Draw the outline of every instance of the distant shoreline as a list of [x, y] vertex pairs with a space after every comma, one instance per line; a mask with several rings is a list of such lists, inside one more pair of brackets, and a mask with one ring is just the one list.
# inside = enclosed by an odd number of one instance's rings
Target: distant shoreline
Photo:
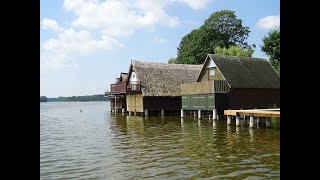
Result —
[[40, 102], [83, 102], [100, 101], [109, 101], [109, 97], [108, 99], [104, 94], [98, 94], [96, 95], [75, 96], [63, 97], [62, 96], [55, 98], [48, 98], [45, 96], [40, 96]]
[[51, 102], [57, 103], [55, 102], [59, 103], [72, 102], [110, 102], [110, 100], [106, 100], [102, 101], [54, 101], [40, 102], [41, 103], [53, 103]]

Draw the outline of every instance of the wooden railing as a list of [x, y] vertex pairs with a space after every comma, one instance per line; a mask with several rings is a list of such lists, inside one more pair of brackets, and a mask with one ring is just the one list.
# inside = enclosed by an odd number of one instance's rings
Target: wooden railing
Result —
[[128, 84], [127, 88], [127, 92], [139, 92], [137, 93], [141, 92], [141, 82], [139, 81], [135, 81], [137, 82], [132, 82]]
[[214, 82], [214, 92], [217, 93], [227, 93], [229, 91], [229, 87], [226, 80], [216, 80], [212, 81]]
[[181, 84], [181, 95], [200, 94], [219, 93], [226, 93], [230, 90], [229, 89], [227, 82], [224, 80], [215, 80], [213, 81], [209, 81], [197, 82], [191, 83]]
[[110, 90], [111, 88], [111, 93], [125, 93], [126, 91], [126, 82], [118, 82], [120, 83], [112, 84], [111, 85]]

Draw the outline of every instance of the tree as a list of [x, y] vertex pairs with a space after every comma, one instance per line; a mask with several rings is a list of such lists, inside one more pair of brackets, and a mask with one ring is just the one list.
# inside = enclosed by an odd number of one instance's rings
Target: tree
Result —
[[263, 45], [261, 46], [261, 50], [271, 57], [269, 59], [270, 63], [276, 71], [280, 74], [280, 28], [277, 28], [270, 31], [267, 36], [264, 36], [263, 41]]
[[239, 46], [230, 46], [229, 48], [225, 48], [217, 47], [214, 49], [215, 54], [225, 55], [234, 56], [251, 57], [254, 51], [250, 48], [251, 49], [244, 49]]
[[178, 62], [176, 58], [171, 58], [168, 60], [168, 64], [178, 64]]
[[249, 32], [249, 27], [242, 26], [242, 20], [237, 18], [234, 11], [226, 10], [221, 10], [223, 11], [218, 11], [212, 14], [209, 18], [205, 20], [203, 25], [199, 29], [195, 29], [188, 34], [183, 37], [177, 49], [177, 59], [178, 63], [183, 64], [201, 64], [204, 60], [208, 53], [215, 53], [214, 51], [215, 47], [228, 48], [233, 45], [237, 45], [244, 49], [251, 49], [251, 47], [245, 40], [247, 39]]
[[47, 102], [47, 97], [45, 96], [40, 96], [40, 102]]

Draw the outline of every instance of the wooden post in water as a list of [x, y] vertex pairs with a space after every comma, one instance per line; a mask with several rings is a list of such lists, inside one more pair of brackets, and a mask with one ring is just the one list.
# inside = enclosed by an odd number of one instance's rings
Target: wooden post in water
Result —
[[145, 116], [148, 116], [148, 109], [145, 109]]
[[250, 122], [249, 126], [250, 128], [254, 128], [254, 121], [255, 119], [253, 115], [250, 115]]
[[116, 114], [117, 109], [116, 108], [116, 95], [115, 97], [115, 103], [114, 108]]
[[227, 118], [227, 125], [231, 125], [231, 120], [232, 116], [228, 115]]
[[214, 109], [213, 112], [213, 120], [216, 120], [217, 118], [217, 109]]
[[240, 126], [240, 116], [238, 114], [236, 117], [236, 126]]
[[209, 112], [209, 120], [211, 120], [211, 114]]
[[198, 110], [198, 119], [201, 119], [201, 110]]
[[134, 116], [138, 115], [137, 114], [136, 109], [134, 112]]
[[122, 114], [123, 116], [125, 112], [125, 108], [122, 108]]
[[184, 113], [182, 108], [181, 110], [181, 118], [185, 117], [184, 116]]
[[164, 116], [164, 112], [165, 113], [163, 108], [162, 110], [161, 108], [161, 116]]
[[195, 119], [196, 117], [196, 111], [193, 111], [193, 115]]

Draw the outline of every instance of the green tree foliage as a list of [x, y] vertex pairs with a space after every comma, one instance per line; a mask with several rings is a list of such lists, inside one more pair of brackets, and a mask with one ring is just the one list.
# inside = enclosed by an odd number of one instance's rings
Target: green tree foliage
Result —
[[266, 36], [262, 39], [263, 41], [263, 45], [261, 46], [261, 50], [267, 54], [269, 57], [270, 55], [270, 63], [279, 74], [280, 74], [280, 28], [278, 28], [270, 31], [267, 36]]
[[177, 60], [179, 64], [202, 64], [208, 53], [213, 54], [216, 47], [228, 48], [233, 45], [238, 45], [245, 49], [251, 49], [251, 47], [245, 40], [247, 39], [249, 32], [249, 27], [242, 26], [242, 20], [237, 18], [234, 11], [226, 10], [221, 10], [223, 11], [218, 11], [212, 14], [209, 18], [205, 20], [203, 25], [199, 29], [195, 29], [183, 37], [177, 49]]
[[253, 53], [253, 51], [250, 47], [250, 49], [244, 49], [239, 46], [230, 46], [229, 48], [225, 48], [217, 47], [214, 49], [215, 54], [224, 55], [234, 56], [251, 57]]
[[40, 96], [40, 102], [47, 102], [47, 97], [45, 96]]
[[103, 94], [97, 94], [99, 95], [95, 95], [79, 96], [62, 97], [54, 98], [48, 98], [48, 102], [64, 102], [79, 101], [83, 102], [90, 101], [106, 101], [110, 99], [106, 98]]
[[168, 64], [178, 64], [177, 59], [175, 58], [171, 58], [168, 60]]

